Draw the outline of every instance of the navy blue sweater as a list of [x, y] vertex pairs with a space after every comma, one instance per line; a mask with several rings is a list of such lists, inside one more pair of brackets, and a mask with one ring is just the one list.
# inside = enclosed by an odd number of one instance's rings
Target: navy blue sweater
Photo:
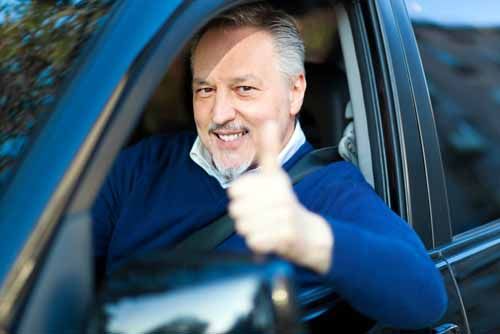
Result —
[[[308, 209], [321, 215], [330, 223], [335, 239], [330, 272], [321, 277], [303, 269], [298, 269], [297, 278], [300, 285], [319, 279], [329, 284], [358, 311], [386, 325], [403, 328], [417, 328], [430, 325], [439, 319], [445, 311], [447, 299], [442, 280], [439, 274], [418, 237], [408, 225], [389, 209], [366, 182], [356, 167], [346, 162], [338, 162], [329, 165], [307, 176], [295, 185], [294, 189], [301, 203]], [[149, 138], [122, 152], [115, 163], [100, 192], [92, 211], [94, 222], [94, 249], [97, 266], [109, 273], [121, 261], [135, 254], [149, 250], [169, 247], [201, 227], [211, 222], [225, 213], [229, 201], [225, 191], [218, 182], [190, 159], [189, 153], [195, 138], [195, 134], [180, 134], [173, 136], [157, 136]], [[243, 239], [235, 234], [218, 247], [221, 251], [249, 251]], [[313, 149], [307, 142], [283, 167], [287, 171], [303, 156]]]

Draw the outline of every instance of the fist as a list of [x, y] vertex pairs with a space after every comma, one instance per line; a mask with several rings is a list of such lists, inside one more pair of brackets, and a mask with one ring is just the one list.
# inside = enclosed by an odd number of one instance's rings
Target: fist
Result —
[[230, 200], [229, 213], [235, 222], [236, 231], [244, 238], [249, 248], [258, 253], [275, 253], [291, 261], [320, 273], [325, 273], [330, 269], [333, 244], [333, 233], [329, 225], [324, 218], [306, 209], [298, 200], [295, 194], [290, 180], [286, 172], [282, 170], [277, 159], [280, 149], [279, 137], [276, 123], [267, 122], [260, 130], [257, 151], [258, 156], [259, 170], [243, 175], [232, 184], [228, 191]]

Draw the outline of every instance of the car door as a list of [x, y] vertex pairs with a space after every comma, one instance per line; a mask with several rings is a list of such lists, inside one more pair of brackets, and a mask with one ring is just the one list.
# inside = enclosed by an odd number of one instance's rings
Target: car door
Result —
[[500, 109], [500, 58], [499, 54], [500, 18], [500, 3], [492, 1], [480, 1], [472, 5], [468, 4], [457, 10], [454, 1], [442, 1], [438, 3], [427, 1], [406, 1], [410, 18], [414, 29], [429, 89], [439, 142], [450, 210], [451, 227], [449, 236], [438, 246], [438, 251], [443, 254], [454, 275], [462, 296], [468, 322], [468, 328], [464, 328], [464, 332], [479, 333], [495, 333], [500, 331], [500, 321], [497, 315], [500, 308], [500, 207], [498, 172], [500, 165], [500, 132], [498, 113]]
[[435, 332], [494, 333], [499, 331], [498, 318], [500, 277], [499, 242], [499, 218], [498, 188], [495, 178], [499, 155], [497, 150], [499, 139], [497, 122], [499, 74], [498, 67], [498, 14], [498, 4], [486, 1], [457, 11], [454, 1], [435, 2], [429, 1], [367, 1], [365, 11], [368, 23], [368, 39], [377, 50], [373, 55], [375, 69], [380, 71], [378, 80], [383, 87], [378, 96], [385, 109], [381, 114], [386, 149], [388, 182], [391, 188], [391, 204], [418, 232], [443, 275], [448, 290], [449, 308]]
[[454, 272], [445, 255], [439, 250], [449, 241], [451, 230], [445, 176], [441, 159], [439, 141], [424, 73], [417, 44], [415, 40], [411, 23], [408, 17], [404, 1], [396, 0], [387, 1], [369, 0], [357, 4], [351, 12], [352, 21], [359, 24], [357, 43], [358, 54], [366, 60], [360, 62], [360, 67], [365, 67], [364, 80], [366, 100], [370, 101], [366, 109], [369, 127], [374, 165], [375, 188], [393, 210], [409, 222], [422, 239], [436, 265], [441, 272], [447, 289], [449, 302], [447, 312], [439, 323], [435, 324], [434, 332], [444, 333], [459, 329], [467, 332], [468, 324], [461, 291], [458, 286]]

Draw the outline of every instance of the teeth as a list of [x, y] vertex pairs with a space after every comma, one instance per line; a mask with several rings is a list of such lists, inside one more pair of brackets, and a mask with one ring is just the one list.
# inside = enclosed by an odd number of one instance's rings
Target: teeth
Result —
[[233, 141], [237, 139], [243, 135], [243, 133], [239, 133], [237, 134], [224, 135], [220, 134], [217, 136], [222, 140], [226, 142], [228, 142]]

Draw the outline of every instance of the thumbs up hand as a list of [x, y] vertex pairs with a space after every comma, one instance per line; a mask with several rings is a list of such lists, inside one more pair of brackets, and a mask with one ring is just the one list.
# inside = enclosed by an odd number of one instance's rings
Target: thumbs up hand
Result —
[[234, 220], [237, 233], [244, 237], [249, 248], [258, 253], [275, 253], [291, 261], [320, 273], [325, 273], [330, 269], [333, 243], [333, 233], [325, 219], [303, 207], [296, 197], [289, 177], [279, 164], [278, 157], [280, 150], [280, 144], [277, 125], [273, 122], [266, 122], [260, 130], [257, 151], [260, 170], [253, 173], [247, 173], [235, 181], [228, 191], [230, 199], [229, 214]]

